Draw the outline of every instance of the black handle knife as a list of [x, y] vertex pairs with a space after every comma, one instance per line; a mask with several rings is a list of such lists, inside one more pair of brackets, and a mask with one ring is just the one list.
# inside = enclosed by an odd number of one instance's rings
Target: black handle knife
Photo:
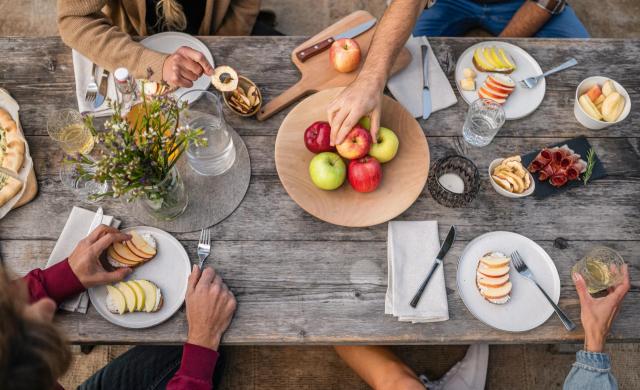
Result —
[[452, 225], [443, 243], [432, 267], [427, 276], [421, 285], [411, 301], [410, 304], [411, 307], [416, 308], [419, 301], [431, 278], [435, 272], [437, 268], [441, 265], [445, 256], [449, 250], [453, 242], [454, 242], [456, 233], [455, 226]]

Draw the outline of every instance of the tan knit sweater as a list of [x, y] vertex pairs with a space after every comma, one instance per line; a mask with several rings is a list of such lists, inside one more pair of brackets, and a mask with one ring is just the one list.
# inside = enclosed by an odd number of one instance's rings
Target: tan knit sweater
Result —
[[[148, 67], [153, 71], [152, 80], [159, 81], [162, 75], [162, 67], [167, 55], [145, 48], [130, 38], [135, 35], [142, 36], [147, 35], [146, 16], [146, 0], [57, 0], [58, 25], [62, 39], [69, 46], [75, 49], [100, 66], [112, 71], [118, 67], [123, 66], [130, 70], [136, 78], [146, 77]], [[260, 0], [206, 0], [205, 14], [198, 35], [249, 35], [259, 11]]]

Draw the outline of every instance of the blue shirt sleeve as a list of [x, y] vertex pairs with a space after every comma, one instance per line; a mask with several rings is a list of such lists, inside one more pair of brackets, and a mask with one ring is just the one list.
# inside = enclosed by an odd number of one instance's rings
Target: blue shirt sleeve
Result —
[[609, 355], [602, 353], [587, 352], [582, 350], [576, 353], [576, 361], [573, 366], [564, 383], [563, 390], [587, 390], [591, 389], [598, 390], [618, 390], [617, 382], [611, 373], [611, 363]]

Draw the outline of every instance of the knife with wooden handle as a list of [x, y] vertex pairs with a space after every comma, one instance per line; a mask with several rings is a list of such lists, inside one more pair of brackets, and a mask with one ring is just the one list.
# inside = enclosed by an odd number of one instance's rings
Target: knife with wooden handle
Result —
[[324, 40], [302, 50], [296, 53], [296, 57], [302, 62], [304, 62], [310, 58], [326, 50], [337, 40], [345, 38], [353, 38], [367, 31], [377, 23], [377, 19], [372, 19], [333, 37], [330, 37]]

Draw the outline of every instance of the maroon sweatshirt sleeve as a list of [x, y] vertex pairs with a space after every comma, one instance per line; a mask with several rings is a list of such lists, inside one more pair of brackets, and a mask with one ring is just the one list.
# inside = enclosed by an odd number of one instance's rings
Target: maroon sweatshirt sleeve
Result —
[[185, 343], [183, 347], [183, 353], [180, 367], [167, 386], [167, 390], [197, 390], [212, 389], [213, 383], [213, 374], [219, 353], [211, 349], [189, 343]]
[[27, 285], [31, 303], [46, 297], [52, 298], [58, 304], [71, 297], [86, 290], [72, 270], [66, 258], [65, 260], [54, 265], [46, 269], [34, 269], [22, 278]]

